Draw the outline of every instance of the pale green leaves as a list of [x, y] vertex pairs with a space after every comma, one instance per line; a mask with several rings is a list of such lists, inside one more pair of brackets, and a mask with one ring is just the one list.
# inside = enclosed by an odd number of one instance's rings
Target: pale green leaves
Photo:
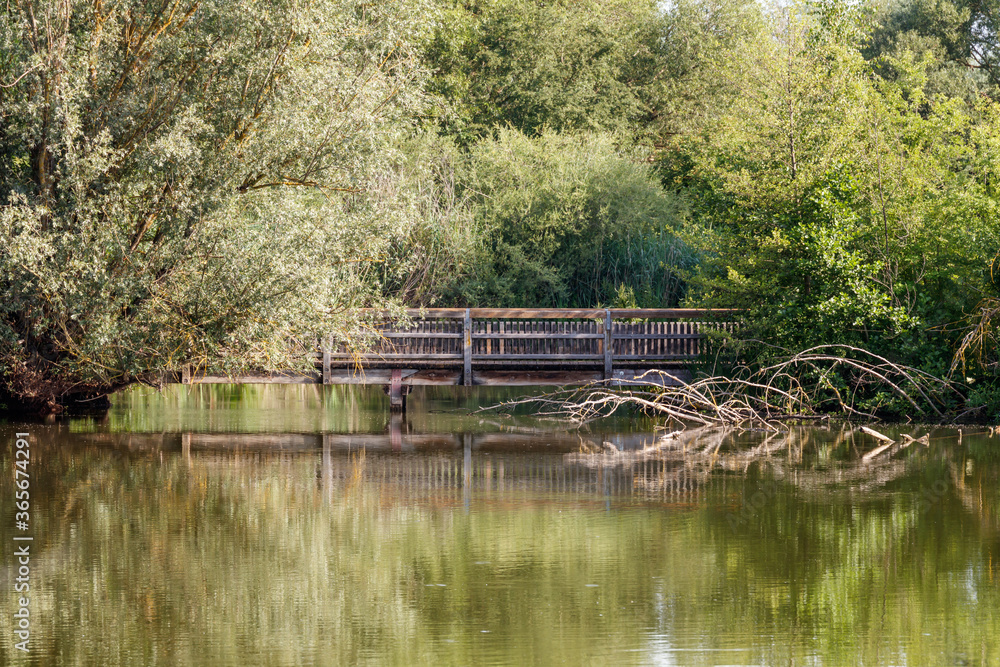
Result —
[[107, 386], [189, 362], [232, 370], [300, 365], [314, 335], [334, 329], [347, 336], [346, 321], [335, 314], [348, 305], [363, 303], [371, 284], [349, 266], [378, 256], [384, 241], [365, 190], [392, 153], [392, 143], [421, 106], [420, 75], [408, 37], [425, 7], [421, 1], [370, 3], [342, 0], [308, 2], [135, 2], [120, 4], [40, 2], [31, 11], [50, 33], [43, 38], [29, 15], [12, 7], [0, 17], [0, 39], [13, 47], [0, 62], [0, 83], [19, 82], [0, 93], [0, 296], [0, 320], [15, 330], [20, 343], [0, 350], [4, 359], [21, 357], [74, 386]]

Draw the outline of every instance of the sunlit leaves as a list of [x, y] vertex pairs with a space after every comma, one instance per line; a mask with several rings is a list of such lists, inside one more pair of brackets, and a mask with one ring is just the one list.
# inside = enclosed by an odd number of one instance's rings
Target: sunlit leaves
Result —
[[[238, 2], [175, 2], [103, 4], [39, 2], [5, 10], [0, 21], [0, 39], [11, 47], [2, 69], [4, 84], [19, 80], [0, 95], [0, 244], [10, 251], [0, 254], [0, 318], [8, 340], [3, 359], [18, 358], [61, 381], [49, 394], [125, 383], [147, 371], [170, 369], [189, 362], [228, 370], [289, 366], [315, 333], [343, 326], [333, 315], [346, 305], [363, 302], [369, 285], [355, 266], [379, 256], [382, 241], [366, 191], [422, 100], [410, 28], [423, 12], [422, 2], [372, 4], [345, 0], [292, 3], [249, 0]], [[43, 36], [33, 27], [32, 14], [47, 27]]]

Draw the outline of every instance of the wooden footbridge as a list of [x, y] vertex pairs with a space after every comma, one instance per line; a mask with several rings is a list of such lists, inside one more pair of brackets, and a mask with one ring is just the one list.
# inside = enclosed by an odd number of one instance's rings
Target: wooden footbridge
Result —
[[182, 374], [182, 383], [283, 383], [376, 384], [386, 386], [395, 405], [399, 406], [410, 387], [417, 385], [565, 385], [604, 380], [634, 384], [635, 378], [650, 369], [667, 371], [672, 378], [683, 379], [683, 363], [699, 356], [706, 330], [731, 330], [730, 311], [683, 309], [448, 309], [407, 310], [407, 323], [387, 319], [361, 335], [363, 353], [352, 351], [327, 340], [316, 350], [316, 373], [234, 377]]

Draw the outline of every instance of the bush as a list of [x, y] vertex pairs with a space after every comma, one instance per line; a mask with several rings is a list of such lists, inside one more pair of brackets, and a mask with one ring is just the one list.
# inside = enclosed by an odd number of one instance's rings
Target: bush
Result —
[[650, 167], [618, 149], [612, 136], [601, 134], [564, 135], [547, 131], [535, 139], [509, 129], [474, 146], [468, 155], [462, 184], [484, 236], [482, 250], [469, 274], [452, 285], [452, 302], [499, 307], [589, 307], [614, 301], [621, 289], [632, 289], [639, 307], [676, 306], [683, 296], [682, 271], [695, 263], [694, 254], [677, 236], [687, 217], [683, 200], [662, 190]]

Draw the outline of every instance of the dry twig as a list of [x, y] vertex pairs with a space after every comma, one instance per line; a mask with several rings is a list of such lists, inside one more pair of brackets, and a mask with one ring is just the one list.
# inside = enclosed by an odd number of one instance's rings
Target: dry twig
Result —
[[[715, 426], [735, 426], [776, 430], [778, 422], [793, 419], [817, 419], [833, 411], [848, 416], [874, 417], [856, 407], [856, 394], [860, 388], [873, 385], [885, 388], [921, 415], [931, 412], [939, 419], [944, 417], [943, 398], [950, 394], [962, 399], [951, 383], [914, 368], [900, 365], [862, 349], [844, 345], [828, 345], [811, 348], [774, 364], [755, 370], [746, 368], [732, 377], [703, 377], [688, 383], [667, 385], [668, 375], [660, 371], [649, 371], [624, 387], [612, 379], [483, 408], [489, 410], [531, 403], [541, 415], [560, 416], [582, 424], [609, 415], [624, 406], [633, 407], [684, 425]], [[648, 387], [640, 387], [643, 378], [648, 378]]]

